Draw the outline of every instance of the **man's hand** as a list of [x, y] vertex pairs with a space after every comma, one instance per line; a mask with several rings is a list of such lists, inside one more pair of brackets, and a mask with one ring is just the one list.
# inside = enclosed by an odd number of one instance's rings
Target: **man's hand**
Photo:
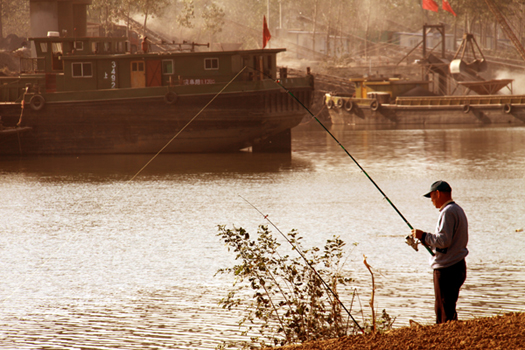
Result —
[[412, 236], [418, 239], [421, 239], [423, 235], [424, 231], [417, 229], [412, 229]]

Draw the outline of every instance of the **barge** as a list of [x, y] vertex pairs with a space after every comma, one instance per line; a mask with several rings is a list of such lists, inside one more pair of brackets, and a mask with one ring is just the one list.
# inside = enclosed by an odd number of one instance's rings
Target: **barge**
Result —
[[[363, 79], [352, 79], [356, 86], [355, 96], [343, 96], [329, 93], [325, 95], [325, 103], [334, 124], [347, 124], [359, 126], [383, 126], [420, 125], [433, 124], [437, 125], [450, 124], [500, 124], [525, 125], [525, 95], [484, 94], [480, 95], [449, 95], [441, 96], [433, 94], [428, 88], [429, 81], [413, 81], [396, 78]], [[494, 86], [497, 87], [485, 91], [492, 92], [499, 86], [508, 84], [511, 80], [499, 81], [482, 81], [475, 86]], [[472, 82], [471, 88], [475, 87]]]
[[[422, 46], [422, 58], [416, 61], [422, 72], [421, 80], [402, 79], [398, 77], [368, 77], [349, 80], [355, 84], [355, 94], [350, 96], [336, 93], [326, 93], [324, 101], [334, 124], [349, 124], [357, 126], [392, 126], [466, 124], [485, 124], [525, 125], [525, 95], [512, 95], [512, 79], [485, 79], [479, 74], [487, 69], [487, 62], [472, 33], [465, 33], [461, 44], [451, 60], [445, 49], [445, 25], [423, 25]], [[427, 52], [427, 35], [431, 30], [440, 33], [441, 57]], [[503, 94], [499, 91], [507, 86], [511, 94]]]
[[[169, 143], [164, 152], [174, 153], [197, 152], [229, 152], [251, 147], [256, 151], [289, 151], [291, 142], [290, 130], [300, 123], [306, 111], [291, 95], [292, 94], [306, 106], [310, 106], [313, 89], [313, 76], [309, 73], [302, 76], [288, 77], [285, 70], [277, 70], [277, 54], [286, 49], [269, 49], [222, 51], [140, 52], [131, 54], [127, 38], [93, 37], [66, 37], [52, 35], [31, 39], [36, 50], [36, 58], [22, 59], [21, 64], [26, 70], [16, 76], [0, 78], [0, 115], [3, 126], [0, 132], [0, 154], [98, 154], [121, 153], [156, 153]], [[171, 143], [170, 140], [187, 124], [186, 128]]]

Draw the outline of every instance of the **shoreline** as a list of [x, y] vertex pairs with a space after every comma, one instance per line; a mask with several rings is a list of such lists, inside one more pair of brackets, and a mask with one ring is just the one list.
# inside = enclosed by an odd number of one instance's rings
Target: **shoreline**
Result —
[[471, 349], [475, 348], [486, 349], [525, 349], [525, 313], [507, 313], [502, 315], [450, 322], [443, 324], [405, 327], [382, 333], [348, 336], [337, 339], [311, 342], [298, 345], [292, 345], [274, 348], [284, 350], [326, 350], [381, 349]]

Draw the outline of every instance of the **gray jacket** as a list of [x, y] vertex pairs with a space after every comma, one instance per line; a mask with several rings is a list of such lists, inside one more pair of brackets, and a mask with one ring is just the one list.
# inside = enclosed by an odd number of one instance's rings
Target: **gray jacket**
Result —
[[468, 255], [467, 242], [468, 244], [468, 223], [467, 218], [462, 208], [454, 202], [450, 202], [440, 209], [440, 213], [436, 227], [435, 233], [424, 233], [421, 240], [435, 252], [435, 256], [430, 258], [430, 264], [433, 269], [439, 269], [451, 266], [459, 262]]

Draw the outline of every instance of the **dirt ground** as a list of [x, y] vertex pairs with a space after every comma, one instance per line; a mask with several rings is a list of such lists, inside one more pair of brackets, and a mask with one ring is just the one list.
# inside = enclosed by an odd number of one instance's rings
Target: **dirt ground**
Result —
[[464, 321], [451, 322], [446, 324], [425, 326], [415, 326], [396, 329], [383, 334], [375, 334], [350, 336], [326, 341], [313, 342], [300, 345], [281, 347], [275, 349], [288, 350], [348, 350], [397, 349], [401, 350], [430, 349], [448, 350], [453, 349], [499, 349], [503, 350], [510, 349], [516, 350], [525, 349], [525, 313], [510, 313], [505, 315]]

